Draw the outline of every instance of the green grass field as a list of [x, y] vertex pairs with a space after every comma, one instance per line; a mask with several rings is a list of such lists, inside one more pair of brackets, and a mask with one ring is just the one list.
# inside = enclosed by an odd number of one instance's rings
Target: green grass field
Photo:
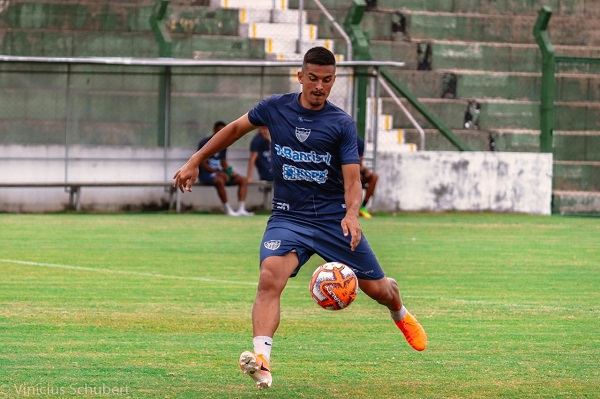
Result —
[[429, 349], [420, 353], [411, 349], [389, 318], [388, 312], [361, 293], [349, 308], [338, 312], [322, 311], [311, 299], [307, 286], [311, 273], [322, 261], [315, 256], [288, 285], [283, 296], [282, 324], [275, 338], [272, 360], [274, 386], [268, 391], [257, 391], [251, 380], [240, 372], [236, 361], [243, 350], [251, 349], [251, 310], [258, 274], [258, 248], [267, 216], [240, 219], [200, 214], [142, 214], [88, 215], [84, 214], [0, 215], [0, 397], [257, 398], [597, 398], [600, 391], [600, 219], [484, 214], [404, 214], [361, 220], [363, 229], [388, 275], [397, 279], [406, 305], [428, 331]]

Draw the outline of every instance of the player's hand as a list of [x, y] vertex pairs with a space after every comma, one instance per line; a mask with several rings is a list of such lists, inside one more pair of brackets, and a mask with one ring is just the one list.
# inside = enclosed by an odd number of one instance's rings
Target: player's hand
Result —
[[360, 242], [362, 238], [362, 234], [360, 225], [357, 216], [349, 215], [348, 214], [341, 220], [341, 225], [344, 236], [347, 237], [350, 233], [351, 239], [350, 246], [352, 251], [354, 251]]
[[175, 179], [174, 186], [175, 188], [179, 188], [182, 192], [186, 191], [190, 192], [192, 191], [192, 187], [197, 178], [199, 171], [197, 166], [191, 165], [189, 161], [181, 167], [176, 173], [173, 178]]

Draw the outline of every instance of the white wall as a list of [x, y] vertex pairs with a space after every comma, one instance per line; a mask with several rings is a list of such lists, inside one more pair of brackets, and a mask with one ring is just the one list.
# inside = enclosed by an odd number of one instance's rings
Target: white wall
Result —
[[[548, 215], [551, 211], [552, 154], [485, 152], [435, 152], [395, 153], [383, 152], [378, 155], [376, 166], [380, 180], [370, 208], [375, 211], [445, 211], [450, 210], [511, 212]], [[0, 146], [0, 182], [65, 182], [65, 174], [68, 181], [94, 182], [101, 181], [121, 182], [172, 181], [172, 176], [194, 151], [189, 149], [174, 148], [165, 155], [161, 148], [119, 147], [69, 147], [69, 164], [64, 163], [65, 151], [64, 146]], [[83, 210], [102, 211], [132, 210], [168, 202], [169, 195], [163, 187], [144, 188], [123, 187], [119, 188], [82, 188], [81, 205]], [[59, 211], [68, 208], [69, 194], [62, 188], [0, 188], [0, 212], [36, 212]], [[221, 211], [221, 204], [213, 187], [196, 187], [193, 192], [182, 194], [182, 208], [203, 211]], [[242, 149], [228, 151], [228, 159], [238, 173], [246, 175], [248, 152]], [[249, 189], [247, 201], [249, 208], [262, 208], [264, 194], [254, 187]], [[237, 187], [228, 187], [229, 202], [235, 207], [237, 203]]]
[[483, 211], [508, 212], [549, 215], [551, 211], [552, 179], [552, 154], [491, 152], [429, 152], [401, 153], [383, 152], [378, 154], [376, 168], [380, 177], [371, 208], [375, 211]]
[[[10, 145], [0, 147], [0, 182], [6, 183], [49, 182], [153, 182], [172, 181], [172, 176], [195, 150], [177, 148], [169, 150], [166, 159], [162, 148], [122, 147], [96, 147], [70, 146], [68, 152], [69, 162], [65, 162], [65, 146], [26, 146]], [[168, 203], [169, 193], [162, 187], [137, 187], [91, 188], [82, 187], [81, 192], [81, 209], [89, 211], [105, 211], [136, 210], [145, 207], [149, 208]], [[51, 212], [67, 209], [69, 202], [69, 193], [62, 187], [56, 188], [0, 188], [0, 212]], [[222, 207], [214, 187], [195, 187], [193, 192], [182, 194], [182, 209], [221, 211]], [[229, 162], [239, 174], [246, 176], [248, 153], [244, 150], [231, 149], [228, 153]], [[247, 208], [261, 208], [263, 203], [263, 194], [256, 186], [248, 189]], [[237, 206], [237, 187], [227, 187], [228, 198], [233, 207]]]

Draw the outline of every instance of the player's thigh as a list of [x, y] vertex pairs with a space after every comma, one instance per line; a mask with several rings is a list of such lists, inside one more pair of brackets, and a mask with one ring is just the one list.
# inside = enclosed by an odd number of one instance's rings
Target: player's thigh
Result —
[[[291, 253], [295, 254], [296, 263], [295, 267], [291, 270], [290, 276], [293, 277], [297, 274], [299, 270], [308, 260], [314, 253], [307, 244], [310, 239], [311, 233], [309, 230], [295, 225], [289, 225], [285, 223], [275, 223], [273, 224], [269, 222], [262, 239], [260, 250], [260, 261], [263, 266], [267, 261], [271, 262]], [[288, 264], [286, 263], [281, 266], [287, 271]], [[294, 257], [288, 259], [293, 260]]]

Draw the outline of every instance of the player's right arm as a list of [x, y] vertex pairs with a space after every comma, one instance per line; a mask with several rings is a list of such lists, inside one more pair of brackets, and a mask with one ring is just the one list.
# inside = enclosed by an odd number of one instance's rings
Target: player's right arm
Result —
[[197, 178], [199, 165], [211, 156], [220, 151], [228, 147], [249, 132], [257, 128], [257, 126], [251, 124], [246, 113], [241, 117], [226, 126], [214, 135], [211, 138], [204, 146], [191, 156], [189, 160], [177, 171], [173, 178], [175, 178], [174, 187], [179, 188], [182, 192], [187, 191], [192, 191], [192, 186]]

